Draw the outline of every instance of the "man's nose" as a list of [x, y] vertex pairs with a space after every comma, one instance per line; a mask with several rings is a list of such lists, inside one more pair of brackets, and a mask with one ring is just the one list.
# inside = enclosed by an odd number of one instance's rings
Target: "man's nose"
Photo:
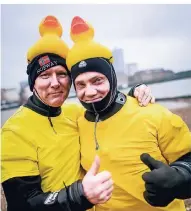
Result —
[[58, 88], [60, 85], [60, 83], [58, 79], [56, 74], [53, 74], [51, 78], [51, 87], [54, 88]]
[[97, 94], [97, 90], [91, 86], [87, 86], [86, 88], [85, 95], [89, 97], [92, 96], [96, 95]]

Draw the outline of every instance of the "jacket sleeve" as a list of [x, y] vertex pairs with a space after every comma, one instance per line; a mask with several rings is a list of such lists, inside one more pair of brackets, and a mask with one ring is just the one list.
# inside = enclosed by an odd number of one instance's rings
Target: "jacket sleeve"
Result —
[[174, 114], [166, 109], [162, 109], [162, 113], [161, 117], [159, 130], [157, 136], [158, 134], [158, 141], [161, 152], [164, 157], [169, 165], [177, 170], [177, 173], [179, 173], [180, 179], [176, 186], [176, 198], [181, 199], [185, 199], [191, 197], [191, 135], [189, 129], [183, 120], [178, 115]]
[[188, 127], [181, 117], [173, 113], [159, 105], [157, 105], [158, 110], [157, 110], [159, 114], [155, 114], [155, 119], [160, 122], [159, 123], [157, 135], [158, 143], [160, 149], [163, 156], [169, 164], [173, 163], [174, 162], [184, 155], [190, 152], [191, 152], [191, 135]]
[[138, 84], [134, 86], [133, 86], [128, 93], [129, 96], [134, 97], [135, 97], [134, 94], [135, 88], [143, 84]]
[[7, 202], [8, 207], [8, 211], [39, 211], [84, 211], [93, 207], [93, 205], [85, 198], [81, 181], [74, 182], [73, 184], [58, 191], [54, 192], [48, 192], [44, 193], [41, 188], [41, 176], [26, 176], [24, 177], [17, 177], [9, 179], [2, 183], [2, 184]]
[[184, 155], [174, 162], [170, 164], [170, 166], [176, 169], [181, 176], [182, 177], [182, 181], [181, 184], [178, 184], [177, 189], [177, 197], [175, 198], [182, 199], [186, 199], [191, 198], [191, 152], [188, 153]]

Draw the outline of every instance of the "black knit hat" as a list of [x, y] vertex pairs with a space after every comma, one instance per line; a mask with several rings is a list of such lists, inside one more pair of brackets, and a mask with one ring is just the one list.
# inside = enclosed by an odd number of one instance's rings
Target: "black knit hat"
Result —
[[92, 58], [81, 61], [74, 65], [71, 69], [71, 75], [74, 86], [75, 88], [75, 83], [74, 83], [77, 76], [83, 73], [93, 71], [101, 73], [106, 76], [109, 82], [110, 86], [110, 90], [106, 97], [100, 101], [99, 102], [91, 103], [86, 103], [81, 101], [82, 105], [89, 111], [98, 113], [102, 112], [106, 109], [114, 102], [117, 95], [117, 79], [115, 71], [113, 66], [108, 59], [97, 57], [99, 58]]
[[33, 91], [33, 89], [35, 82], [36, 78], [43, 72], [50, 68], [58, 65], [62, 65], [67, 71], [67, 72], [70, 77], [70, 72], [69, 72], [67, 67], [66, 64], [66, 60], [58, 55], [57, 54], [49, 53], [43, 53], [34, 58], [31, 62], [31, 63], [28, 64], [27, 68], [28, 80], [29, 86], [31, 91]]

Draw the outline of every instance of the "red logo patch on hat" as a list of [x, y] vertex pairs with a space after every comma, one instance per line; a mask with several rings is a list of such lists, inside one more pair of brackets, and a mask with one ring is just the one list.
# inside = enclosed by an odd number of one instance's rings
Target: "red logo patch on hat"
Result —
[[39, 64], [41, 67], [46, 64], [50, 63], [50, 60], [48, 56], [44, 56], [42, 57], [38, 60]]

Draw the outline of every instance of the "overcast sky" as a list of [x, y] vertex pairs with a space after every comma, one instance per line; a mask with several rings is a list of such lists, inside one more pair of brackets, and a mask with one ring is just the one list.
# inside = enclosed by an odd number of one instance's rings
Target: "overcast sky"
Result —
[[171, 69], [177, 72], [183, 70], [191, 69], [191, 27], [190, 23], [191, 17], [191, 5], [114, 5], [110, 4], [104, 5], [87, 5], [83, 4], [79, 5], [66, 5], [1, 5], [1, 19], [2, 61], [2, 71], [1, 73], [2, 87], [16, 87], [20, 81], [27, 79], [26, 70], [27, 63], [26, 60], [26, 53], [29, 47], [35, 43], [39, 38], [38, 25], [43, 18], [48, 15], [53, 15], [57, 17], [62, 24], [64, 31], [62, 37], [68, 44], [71, 48], [72, 44], [69, 35], [70, 24], [73, 17], [78, 15], [85, 19], [93, 25], [95, 29], [95, 40], [112, 48], [121, 46], [124, 50], [125, 63], [130, 63], [134, 62], [138, 63], [139, 69], [164, 67], [162, 68]]

